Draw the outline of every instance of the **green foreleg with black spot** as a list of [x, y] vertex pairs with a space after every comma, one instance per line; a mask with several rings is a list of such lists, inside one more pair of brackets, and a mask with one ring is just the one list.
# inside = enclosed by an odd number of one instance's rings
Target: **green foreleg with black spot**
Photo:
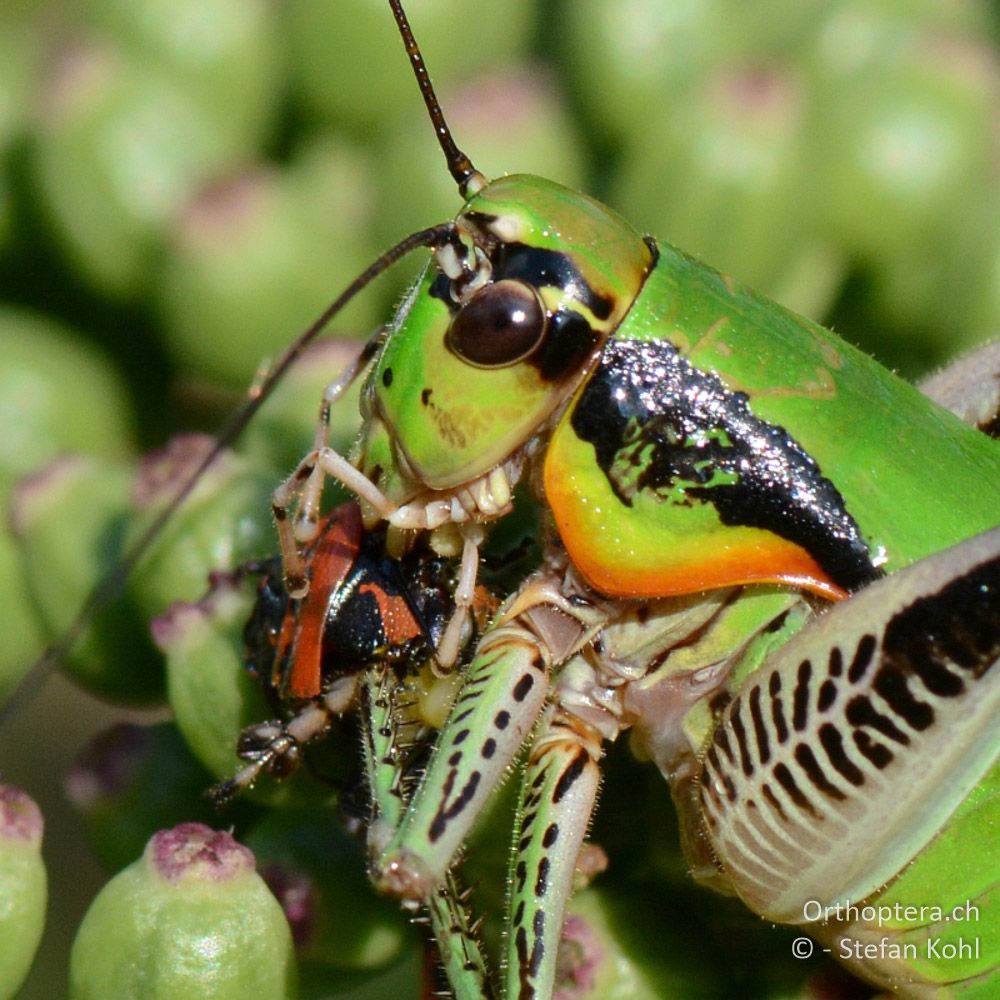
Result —
[[555, 705], [550, 708], [532, 746], [519, 795], [509, 886], [505, 998], [520, 1000], [550, 997], [554, 988], [560, 940], [567, 902], [572, 892], [577, 860], [594, 809], [599, 783], [600, 737], [592, 728]]

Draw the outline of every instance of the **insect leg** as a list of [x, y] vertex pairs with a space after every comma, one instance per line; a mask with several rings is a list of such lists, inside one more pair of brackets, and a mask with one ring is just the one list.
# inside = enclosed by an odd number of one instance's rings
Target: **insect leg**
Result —
[[519, 797], [509, 884], [506, 983], [506, 998], [548, 997], [552, 993], [566, 904], [572, 891], [576, 863], [596, 801], [600, 775], [601, 737], [593, 728], [558, 705], [551, 706], [530, 751]]
[[[314, 488], [311, 500], [307, 495], [308, 485], [315, 474], [332, 477], [369, 504], [385, 519], [397, 508], [367, 477], [331, 448], [324, 447], [309, 453], [292, 473], [274, 492], [272, 499], [272, 512], [276, 523], [284, 571], [286, 589], [292, 598], [302, 598], [308, 591], [308, 578], [299, 548], [299, 543], [311, 541], [315, 537], [319, 524], [319, 488]], [[288, 513], [299, 498], [309, 499], [313, 506], [308, 510], [300, 509], [293, 525]]]
[[453, 876], [449, 874], [442, 885], [432, 894], [427, 904], [430, 926], [435, 938], [444, 972], [455, 1000], [491, 1000], [495, 996], [478, 939], [477, 928], [470, 920], [466, 909], [464, 897]]
[[237, 756], [249, 762], [231, 778], [212, 786], [208, 794], [216, 804], [223, 804], [239, 793], [252, 787], [262, 772], [279, 779], [288, 778], [297, 768], [301, 760], [303, 747], [327, 732], [334, 716], [341, 715], [354, 705], [356, 697], [357, 675], [338, 678], [322, 696], [307, 703], [297, 714], [287, 721], [273, 720], [252, 725], [243, 730], [237, 742]]
[[474, 599], [475, 589], [478, 574], [479, 550], [485, 536], [483, 527], [477, 524], [461, 525], [463, 540], [463, 552], [459, 578], [455, 591], [455, 609], [439, 643], [436, 657], [438, 668], [444, 672], [448, 672], [456, 665], [461, 650], [463, 631], [468, 621]]
[[1000, 528], [915, 563], [870, 586], [813, 621], [770, 658], [727, 707], [706, 754], [700, 791], [706, 826], [718, 857], [732, 885], [757, 912], [780, 922], [803, 923], [803, 900], [858, 902], [898, 875], [919, 855], [998, 759], [996, 719], [1000, 708]]
[[374, 879], [383, 890], [404, 898], [426, 899], [447, 869], [491, 793], [501, 783], [519, 749], [536, 722], [547, 697], [550, 670], [571, 656], [605, 620], [605, 612], [590, 605], [574, 604], [560, 597], [557, 583], [540, 574], [511, 599], [498, 624], [482, 640], [435, 749], [427, 771], [408, 808], [402, 826], [375, 865]]
[[[360, 695], [362, 710], [363, 756], [370, 797], [371, 815], [368, 832], [369, 852], [376, 855], [398, 826], [402, 817], [406, 794], [406, 768], [414, 750], [403, 731], [407, 725], [399, 719], [395, 676], [392, 669], [368, 669], [361, 680]], [[493, 996], [484, 959], [457, 880], [450, 873], [443, 883], [427, 900], [427, 916], [448, 984], [457, 1000], [488, 1000]]]
[[983, 345], [960, 357], [946, 367], [921, 381], [917, 386], [924, 395], [950, 410], [967, 423], [974, 425], [994, 437], [1000, 436], [1000, 339]]

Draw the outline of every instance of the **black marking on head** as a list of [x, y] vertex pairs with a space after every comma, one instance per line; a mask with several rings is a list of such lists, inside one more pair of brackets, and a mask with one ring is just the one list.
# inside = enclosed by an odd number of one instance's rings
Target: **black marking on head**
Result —
[[728, 390], [717, 375], [694, 368], [670, 343], [663, 341], [612, 341], [605, 346], [598, 366], [572, 412], [571, 423], [578, 437], [594, 445], [596, 458], [617, 498], [628, 507], [638, 492], [647, 491], [665, 503], [687, 506], [697, 503], [713, 503], [722, 523], [765, 529], [807, 550], [832, 579], [852, 591], [882, 575], [871, 562], [869, 550], [838, 489], [822, 475], [816, 461], [782, 428], [755, 417], [747, 394]]
[[598, 334], [581, 314], [570, 310], [562, 310], [551, 316], [546, 336], [536, 351], [526, 360], [536, 367], [541, 377], [549, 383], [557, 383], [581, 370], [588, 358], [597, 347], [600, 339]]
[[[607, 320], [614, 308], [614, 299], [599, 293], [588, 283], [575, 264], [571, 254], [519, 243], [498, 243], [490, 255], [492, 270], [491, 284], [508, 279], [523, 282], [537, 289], [548, 287], [569, 291], [573, 299], [587, 307], [598, 321]], [[534, 366], [545, 381], [555, 384], [576, 375], [599, 345], [600, 336], [580, 313], [568, 307], [548, 316], [546, 335], [538, 348], [522, 360]], [[440, 272], [431, 283], [429, 294], [447, 305], [453, 318], [462, 310], [452, 293], [452, 280]], [[466, 218], [482, 225], [484, 221], [477, 213], [467, 213]], [[484, 231], [490, 222], [485, 222]]]
[[537, 288], [550, 287], [562, 289], [572, 289], [573, 297], [590, 310], [597, 319], [603, 321], [608, 319], [614, 307], [614, 300], [597, 292], [586, 280], [574, 262], [572, 255], [551, 249], [534, 247], [519, 243], [504, 243], [499, 245], [493, 259], [493, 280], [510, 279], [520, 279]]

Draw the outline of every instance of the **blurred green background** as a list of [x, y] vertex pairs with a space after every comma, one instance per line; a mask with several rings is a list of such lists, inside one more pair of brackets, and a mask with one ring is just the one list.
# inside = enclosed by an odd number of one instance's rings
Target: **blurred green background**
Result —
[[[0, 15], [0, 494], [22, 536], [56, 525], [85, 537], [94, 481], [65, 468], [14, 493], [22, 478], [69, 451], [94, 456], [102, 490], [176, 430], [216, 428], [256, 375], [381, 249], [459, 209], [384, 0], [4, 0]], [[408, 12], [458, 143], [486, 175], [532, 171], [594, 194], [646, 229], [834, 328], [910, 378], [1000, 331], [1000, 5], [973, 0], [410, 0]], [[60, 792], [61, 775], [88, 733], [123, 715], [61, 683], [15, 709], [0, 733], [0, 778], [26, 786], [44, 805], [55, 910], [26, 998], [61, 996], [71, 931], [103, 876]], [[38, 550], [0, 535], [1, 627], [7, 641], [0, 657], [0, 695], [12, 689], [44, 641], [37, 606], [48, 604], [47, 623], [64, 619], [96, 567], [46, 574]], [[368, 290], [335, 324], [339, 336], [361, 338], [387, 317], [417, 262]], [[342, 355], [304, 380], [298, 425], [282, 443], [278, 469], [309, 445], [309, 418]], [[154, 666], [152, 681], [120, 692], [160, 720]], [[124, 670], [146, 671], [145, 653]]]

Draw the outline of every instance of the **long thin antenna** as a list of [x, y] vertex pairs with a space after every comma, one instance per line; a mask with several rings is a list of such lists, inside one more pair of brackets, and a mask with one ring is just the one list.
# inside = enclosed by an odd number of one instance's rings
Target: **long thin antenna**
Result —
[[485, 177], [476, 169], [467, 155], [458, 148], [447, 124], [435, 93], [425, 64], [400, 0], [389, 0], [394, 16], [439, 143], [445, 157], [449, 171], [457, 183], [462, 197], [467, 198], [481, 190], [487, 183]]
[[[263, 379], [232, 414], [217, 434], [212, 447], [184, 481], [170, 500], [113, 568], [100, 578], [88, 595], [73, 621], [33, 664], [10, 699], [0, 709], [0, 722], [16, 712], [21, 702], [37, 688], [41, 679], [62, 663], [98, 613], [118, 595], [130, 575], [172, 516], [195, 487], [205, 472], [236, 439], [295, 361], [343, 307], [375, 278], [408, 253], [420, 247], [439, 247], [451, 243], [464, 250], [451, 222], [415, 232], [385, 252], [357, 277], [285, 351]], [[357, 373], [361, 372], [376, 350], [379, 339], [378, 335], [367, 343], [357, 364]]]

